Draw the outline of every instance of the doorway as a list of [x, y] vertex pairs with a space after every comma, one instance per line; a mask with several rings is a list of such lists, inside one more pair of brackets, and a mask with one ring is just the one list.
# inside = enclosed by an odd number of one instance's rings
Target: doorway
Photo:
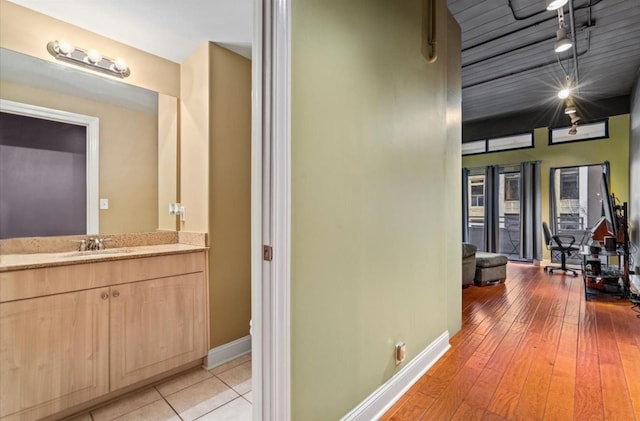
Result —
[[[550, 187], [550, 210], [552, 231], [559, 234], [574, 236], [577, 245], [583, 243], [587, 237], [590, 229], [598, 222], [602, 215], [601, 181], [603, 174], [609, 174], [609, 166], [607, 162], [598, 164], [551, 168]], [[567, 263], [580, 264], [581, 260], [580, 256], [570, 256]], [[552, 253], [551, 261], [557, 264], [560, 260], [560, 253]]]
[[79, 114], [5, 100], [0, 100], [0, 151], [0, 194], [2, 198], [0, 209], [0, 239], [19, 237], [98, 233], [98, 118]]

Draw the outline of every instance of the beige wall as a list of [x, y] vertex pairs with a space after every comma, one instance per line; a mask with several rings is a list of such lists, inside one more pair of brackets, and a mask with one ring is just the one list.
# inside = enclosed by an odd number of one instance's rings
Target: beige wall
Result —
[[205, 43], [182, 64], [181, 145], [180, 197], [186, 208], [186, 220], [182, 225], [183, 230], [208, 232], [210, 240], [210, 346], [215, 347], [249, 335], [250, 305], [250, 152], [251, 132], [251, 61], [212, 43]]
[[629, 218], [630, 228], [630, 240], [632, 243], [633, 256], [635, 264], [631, 269], [634, 269], [636, 273], [640, 273], [640, 73], [638, 73], [632, 93], [631, 103], [630, 124], [630, 136], [629, 155], [630, 177]]
[[169, 204], [178, 202], [179, 164], [179, 155], [178, 132], [179, 128], [178, 107], [178, 99], [174, 97], [161, 94], [158, 95], [158, 230], [177, 230], [179, 221], [175, 215], [171, 215], [168, 210]]
[[251, 316], [250, 210], [251, 170], [251, 63], [248, 59], [214, 44], [210, 44], [211, 105], [210, 112], [211, 135], [210, 152], [210, 191], [209, 220], [211, 244], [210, 263], [211, 347], [218, 346], [248, 335]]
[[[294, 0], [292, 10], [292, 271], [291, 275], [292, 389], [293, 420], [318, 420], [339, 419], [407, 364], [448, 328], [455, 329], [459, 319], [450, 322], [448, 317], [461, 309], [451, 296], [460, 286], [460, 218], [447, 212], [454, 210], [459, 215], [459, 144], [448, 145], [448, 138], [459, 138], [459, 122], [454, 122], [460, 94], [456, 83], [446, 84], [447, 51], [460, 51], [455, 39], [446, 47], [447, 22], [445, 1], [439, 1], [440, 58], [430, 66], [421, 55], [421, 0], [363, 0], [341, 1]], [[396, 367], [392, 351], [399, 340], [407, 344], [407, 360]]]
[[100, 234], [153, 231], [158, 227], [157, 193], [158, 189], [157, 178], [158, 165], [157, 156], [157, 114], [144, 112], [22, 85], [0, 82], [0, 97], [4, 99], [24, 103], [70, 112], [99, 117], [99, 197], [109, 199], [109, 210], [99, 210], [99, 230]]
[[209, 232], [208, 207], [210, 202], [209, 193], [209, 151], [210, 129], [209, 118], [210, 96], [209, 65], [209, 46], [206, 42], [181, 64], [180, 126], [180, 203], [185, 206], [186, 218], [181, 224], [181, 230], [196, 232]]
[[[115, 58], [120, 56], [126, 60], [131, 70], [131, 76], [122, 81], [128, 83], [172, 96], [178, 97], [180, 89], [179, 66], [178, 64], [134, 48], [80, 28], [4, 0], [0, 0], [0, 47], [19, 52], [50, 61], [59, 62], [48, 53], [46, 46], [50, 41], [63, 39], [73, 44], [86, 49], [96, 49], [106, 56]], [[75, 65], [74, 68], [83, 69]]]

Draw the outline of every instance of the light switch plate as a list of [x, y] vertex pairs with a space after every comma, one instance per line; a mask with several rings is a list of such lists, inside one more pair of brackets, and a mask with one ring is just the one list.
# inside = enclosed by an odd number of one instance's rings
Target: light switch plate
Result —
[[101, 210], [105, 210], [109, 209], [109, 200], [105, 198], [101, 198], [99, 204], [99, 209]]

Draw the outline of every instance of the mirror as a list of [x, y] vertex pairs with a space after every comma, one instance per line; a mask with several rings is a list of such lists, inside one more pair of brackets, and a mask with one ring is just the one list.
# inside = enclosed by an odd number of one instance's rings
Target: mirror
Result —
[[[98, 152], [98, 199], [108, 199], [108, 209], [98, 210], [99, 233], [104, 234], [154, 231], [160, 228], [159, 219], [158, 191], [159, 163], [158, 152], [176, 147], [166, 144], [166, 139], [171, 137], [159, 132], [159, 127], [165, 127], [167, 118], [162, 108], [159, 115], [159, 101], [166, 103], [167, 97], [145, 89], [124, 83], [116, 79], [95, 74], [60, 63], [47, 61], [5, 49], [0, 49], [0, 99], [76, 114], [97, 117], [99, 121]], [[175, 176], [169, 176], [173, 186], [167, 186], [167, 182], [161, 176], [162, 191], [160, 195], [166, 203], [175, 202]], [[175, 107], [169, 127], [177, 126]], [[175, 164], [166, 169], [171, 174], [176, 172]], [[173, 161], [161, 156], [160, 161], [164, 163]], [[174, 97], [169, 106], [178, 106]], [[167, 197], [166, 190], [174, 192], [172, 197]], [[103, 208], [106, 201], [100, 200]], [[87, 173], [94, 169], [87, 167]]]

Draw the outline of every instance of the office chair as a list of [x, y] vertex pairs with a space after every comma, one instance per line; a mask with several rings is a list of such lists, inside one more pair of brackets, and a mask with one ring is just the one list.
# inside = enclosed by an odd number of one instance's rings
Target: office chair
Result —
[[544, 268], [545, 272], [553, 273], [554, 270], [561, 270], [565, 272], [569, 272], [576, 276], [578, 275], [577, 271], [570, 268], [566, 267], [566, 259], [569, 254], [579, 251], [579, 246], [575, 245], [575, 237], [571, 235], [552, 235], [547, 223], [543, 221], [542, 225], [545, 242], [548, 250], [552, 251], [557, 251], [561, 253], [561, 266], [547, 266]]

